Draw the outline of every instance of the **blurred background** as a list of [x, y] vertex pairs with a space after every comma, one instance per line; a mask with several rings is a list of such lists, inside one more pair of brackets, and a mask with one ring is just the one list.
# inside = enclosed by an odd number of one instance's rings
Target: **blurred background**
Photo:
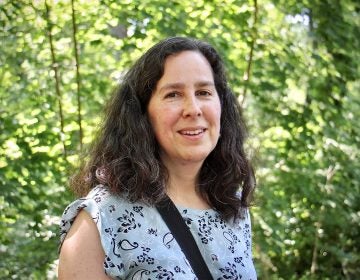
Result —
[[135, 59], [154, 43], [166, 37], [178, 35], [191, 36], [208, 41], [218, 49], [225, 61], [231, 86], [243, 106], [250, 131], [247, 149], [256, 167], [257, 187], [252, 215], [253, 227], [253, 253], [259, 279], [354, 279], [360, 275], [360, 120], [360, 2], [355, 0], [208, 0], [155, 1], [137, 0], [120, 1], [102, 0], [58, 0], [18, 1], [0, 0], [1, 43], [0, 61], [0, 279], [56, 279], [56, 273], [59, 221], [63, 210], [74, 198], [68, 187], [68, 180], [79, 162], [79, 154], [90, 143], [101, 117], [102, 108], [118, 81]]

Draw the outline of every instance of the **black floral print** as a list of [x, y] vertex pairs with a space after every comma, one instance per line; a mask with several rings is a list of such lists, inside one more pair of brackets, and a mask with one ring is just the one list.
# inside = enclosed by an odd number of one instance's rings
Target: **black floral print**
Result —
[[136, 222], [133, 212], [129, 212], [128, 210], [125, 210], [125, 214], [124, 214], [120, 217], [117, 219], [120, 223], [120, 227], [118, 228], [118, 232], [122, 232], [127, 233], [137, 227], [141, 227], [141, 224]]
[[149, 228], [147, 231], [147, 232], [149, 235], [153, 235], [157, 236], [157, 229]]
[[243, 257], [235, 257], [234, 259], [235, 263], [237, 263], [244, 267], [245, 267], [244, 263], [242, 261]]
[[233, 280], [242, 279], [242, 276], [238, 274], [235, 264], [228, 263], [228, 264], [229, 265], [224, 268], [220, 268], [220, 270], [223, 274], [222, 277], [219, 277], [218, 280], [225, 279], [229, 279]]
[[[102, 246], [105, 252], [104, 271], [112, 279], [135, 279], [133, 280], [160, 279], [193, 280], [197, 279], [188, 261], [168, 228], [155, 208], [139, 203], [131, 203], [118, 196], [111, 195], [106, 188], [100, 185], [92, 190], [87, 197], [76, 200], [65, 209], [60, 226], [61, 242], [63, 241], [77, 215], [81, 210], [85, 210], [91, 216], [99, 231]], [[256, 274], [252, 260], [251, 251], [251, 230], [249, 216], [234, 223], [225, 222], [215, 210], [200, 210], [177, 207], [194, 237], [214, 279], [233, 279], [256, 280]]]
[[155, 277], [156, 279], [160, 279], [169, 280], [176, 279], [174, 278], [174, 274], [173, 272], [166, 269], [161, 266], [157, 266], [157, 269], [153, 270], [152, 272], [156, 274]]
[[185, 274], [185, 271], [180, 268], [179, 266], [175, 266], [174, 269], [175, 273], [180, 273]]

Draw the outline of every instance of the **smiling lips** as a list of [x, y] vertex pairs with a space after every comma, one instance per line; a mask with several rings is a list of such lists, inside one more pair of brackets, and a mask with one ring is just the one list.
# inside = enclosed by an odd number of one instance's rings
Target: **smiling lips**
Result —
[[180, 130], [179, 132], [181, 135], [190, 136], [196, 136], [200, 135], [206, 131], [206, 129], [204, 128], [199, 128], [201, 129], [196, 129], [192, 130], [188, 129], [184, 130]]

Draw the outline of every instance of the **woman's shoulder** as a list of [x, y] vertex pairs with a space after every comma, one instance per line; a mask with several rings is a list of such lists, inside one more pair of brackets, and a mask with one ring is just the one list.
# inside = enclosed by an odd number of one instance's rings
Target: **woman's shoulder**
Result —
[[104, 185], [100, 185], [102, 184], [95, 186], [84, 198], [80, 198], [80, 199], [87, 200], [93, 200], [96, 204], [100, 205], [107, 201], [107, 200], [112, 198], [114, 195], [110, 193], [109, 189]]
[[105, 188], [101, 185], [99, 185], [92, 189], [86, 196], [78, 198], [70, 203], [71, 204], [68, 204], [63, 213], [63, 217], [71, 216], [76, 217], [76, 216], [82, 209], [89, 208], [97, 209], [100, 208], [101, 204], [105, 201], [109, 195], [109, 193], [106, 188]]
[[[144, 209], [137, 204], [129, 202], [124, 196], [111, 193], [109, 189], [104, 185], [97, 185], [85, 196], [77, 199], [70, 203], [65, 209], [61, 218], [60, 225], [60, 249], [66, 237], [79, 214], [84, 211], [91, 218], [100, 234], [101, 242], [104, 249], [108, 247], [111, 240], [105, 237], [109, 236], [103, 232], [112, 227], [114, 223], [121, 222], [126, 225], [126, 221], [134, 219], [140, 220], [140, 218], [144, 217]], [[141, 214], [138, 218], [136, 214]]]

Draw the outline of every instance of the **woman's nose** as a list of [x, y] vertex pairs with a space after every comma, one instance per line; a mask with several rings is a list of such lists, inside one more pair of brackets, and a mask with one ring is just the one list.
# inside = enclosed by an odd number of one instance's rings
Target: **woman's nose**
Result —
[[183, 116], [186, 117], [192, 117], [201, 116], [202, 114], [201, 105], [199, 101], [196, 97], [195, 94], [192, 94], [192, 95], [185, 98], [183, 108]]

